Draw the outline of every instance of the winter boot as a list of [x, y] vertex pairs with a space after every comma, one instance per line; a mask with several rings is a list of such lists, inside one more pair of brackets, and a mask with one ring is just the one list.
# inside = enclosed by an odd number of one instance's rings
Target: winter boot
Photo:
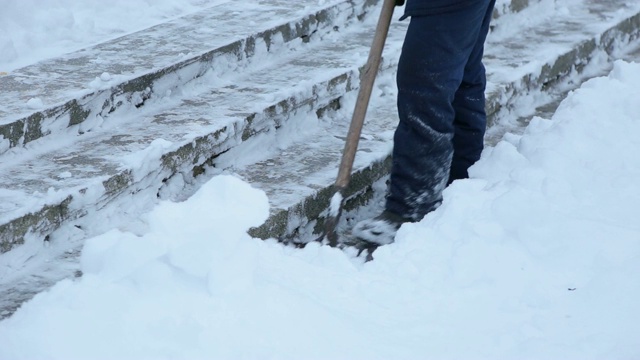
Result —
[[352, 231], [352, 233], [358, 240], [377, 245], [385, 245], [393, 242], [397, 231], [403, 223], [411, 222], [411, 220], [386, 210], [379, 215], [371, 219], [364, 220], [356, 224]]

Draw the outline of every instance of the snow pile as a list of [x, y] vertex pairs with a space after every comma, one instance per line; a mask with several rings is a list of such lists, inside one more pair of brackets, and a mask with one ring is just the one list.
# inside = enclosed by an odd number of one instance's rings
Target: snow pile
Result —
[[46, 0], [0, 0], [0, 72], [7, 72], [48, 58], [53, 57], [132, 32], [137, 31], [198, 10], [229, 1], [225, 0], [140, 0], [136, 1], [124, 0], [103, 1], [99, 0]]
[[[442, 207], [419, 223], [403, 227], [398, 237], [399, 246], [381, 249], [378, 253], [379, 266], [386, 262], [387, 272], [409, 269], [404, 277], [415, 277], [426, 291], [441, 323], [449, 322], [431, 338], [445, 354], [453, 350], [462, 358], [635, 358], [639, 356], [640, 308], [636, 299], [640, 292], [640, 283], [633, 280], [640, 276], [640, 164], [637, 155], [640, 143], [636, 135], [640, 129], [640, 92], [635, 84], [640, 80], [640, 65], [617, 62], [609, 76], [590, 80], [564, 101], [551, 121], [538, 118], [533, 120], [522, 137], [512, 136], [484, 152], [482, 160], [469, 171], [473, 179], [457, 182], [447, 189]], [[472, 352], [451, 348], [451, 338], [457, 338]]]
[[640, 128], [640, 64], [618, 62], [609, 76], [588, 81], [562, 104], [552, 121], [535, 119], [522, 137], [511, 136], [483, 154], [482, 160], [472, 169], [472, 179], [456, 182], [446, 190], [443, 205], [419, 223], [402, 226], [395, 243], [378, 249], [374, 261], [363, 265], [338, 250], [313, 244], [302, 250], [249, 238], [245, 230], [265, 220], [269, 206], [264, 194], [229, 176], [216, 177], [185, 203], [162, 203], [147, 218], [148, 231], [141, 236], [116, 230], [88, 241], [82, 254], [84, 276], [76, 281], [66, 280], [34, 298], [7, 320], [0, 322], [0, 359], [79, 359], [248, 358], [451, 359], [640, 358], [637, 336], [640, 331], [640, 281], [640, 226], [638, 222], [640, 195], [640, 163], [637, 159]]

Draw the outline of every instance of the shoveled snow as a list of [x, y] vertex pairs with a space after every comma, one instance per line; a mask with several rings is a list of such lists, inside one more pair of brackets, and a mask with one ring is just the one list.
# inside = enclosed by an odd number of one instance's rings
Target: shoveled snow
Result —
[[329, 211], [329, 215], [333, 217], [339, 217], [343, 202], [343, 197], [341, 193], [340, 192], [336, 192], [332, 197], [330, 202]]
[[39, 98], [30, 98], [27, 102], [26, 104], [28, 108], [33, 109], [40, 109], [45, 106], [44, 105], [43, 101]]
[[211, 358], [488, 359], [627, 359], [640, 357], [640, 302], [640, 222], [640, 162], [637, 157], [640, 128], [640, 64], [619, 61], [609, 76], [590, 80], [563, 102], [552, 120], [535, 118], [522, 136], [508, 135], [495, 147], [487, 149], [471, 171], [471, 179], [456, 182], [446, 190], [442, 206], [419, 223], [402, 226], [395, 243], [378, 249], [372, 262], [364, 264], [335, 249], [313, 243], [300, 250], [248, 237], [246, 230], [263, 222], [269, 213], [266, 195], [231, 176], [217, 176], [184, 203], [162, 202], [144, 220], [147, 230], [141, 235], [115, 230], [87, 241], [82, 254], [83, 278], [63, 281], [23, 305], [14, 315], [0, 323], [0, 359], [115, 359]]

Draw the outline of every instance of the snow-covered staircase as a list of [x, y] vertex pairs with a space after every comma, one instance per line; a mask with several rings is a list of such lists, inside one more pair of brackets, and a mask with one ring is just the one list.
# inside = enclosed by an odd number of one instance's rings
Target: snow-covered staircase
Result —
[[[195, 166], [270, 127], [266, 122], [277, 120], [275, 112], [287, 114], [289, 103], [313, 96], [313, 92], [294, 98], [278, 96], [279, 89], [269, 88], [270, 77], [278, 79], [278, 75], [256, 62], [278, 59], [280, 67], [287, 62], [279, 57], [295, 53], [315, 33], [323, 34], [337, 26], [345, 26], [356, 21], [368, 7], [368, 2], [334, 1], [324, 6], [294, 6], [282, 1], [261, 1], [256, 4], [252, 13], [240, 12], [230, 4], [225, 4], [63, 57], [20, 69], [2, 78], [0, 84], [3, 149], [0, 221], [0, 249], [5, 252], [31, 234], [41, 238], [65, 222], [83, 215], [84, 209], [73, 204], [98, 189], [98, 198], [81, 200], [85, 203], [103, 203], [123, 193], [134, 191], [138, 180], [150, 175], [137, 173], [121, 161], [125, 156], [145, 149], [157, 138], [174, 141], [175, 145], [158, 153], [165, 168], [159, 181], [179, 171]], [[244, 76], [244, 72], [263, 76], [264, 86], [260, 89], [256, 75], [249, 82], [236, 80], [234, 76]], [[191, 97], [178, 95], [190, 81], [197, 95]], [[173, 91], [175, 100], [170, 107], [161, 107]], [[127, 124], [121, 124], [123, 115], [136, 118]], [[159, 164], [148, 173], [164, 170]], [[291, 87], [291, 76], [279, 81], [289, 80], [285, 88]], [[331, 70], [339, 76], [341, 69]], [[315, 63], [305, 66], [312, 70]], [[29, 107], [42, 107], [33, 111]]]
[[[341, 0], [295, 3], [278, 0], [262, 0], [250, 11], [240, 11], [227, 3], [90, 48], [18, 70], [0, 79], [0, 252], [16, 252], [21, 246], [65, 241], [63, 228], [75, 227], [92, 236], [89, 227], [101, 213], [124, 198], [158, 197], [176, 199], [188, 193], [183, 189], [222, 172], [233, 172], [269, 195], [272, 214], [264, 225], [249, 232], [256, 237], [286, 239], [316, 230], [327, 207], [359, 81], [359, 69], [364, 65], [378, 9], [376, 0]], [[631, 1], [617, 0], [571, 2], [564, 7], [549, 0], [498, 1], [494, 25], [485, 50], [489, 82], [487, 110], [490, 117], [489, 141], [521, 125], [518, 121], [501, 121], [531, 93], [554, 101], [560, 84], [591, 74], [640, 36], [640, 6]], [[397, 119], [395, 111], [394, 69], [408, 22], [393, 21], [383, 62], [360, 144], [347, 207], [353, 208], [365, 203], [371, 195], [371, 186], [388, 174], [392, 135]], [[28, 289], [5, 298], [0, 310], [23, 298]], [[7, 280], [10, 265], [0, 270]], [[135, 216], [137, 209], [120, 209]]]

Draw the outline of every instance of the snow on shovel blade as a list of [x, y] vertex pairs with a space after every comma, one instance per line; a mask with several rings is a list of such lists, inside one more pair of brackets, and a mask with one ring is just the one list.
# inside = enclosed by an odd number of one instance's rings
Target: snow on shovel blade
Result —
[[325, 221], [323, 233], [320, 237], [315, 240], [318, 242], [342, 249], [352, 248], [357, 251], [356, 257], [365, 256], [365, 262], [373, 260], [372, 253], [377, 249], [378, 244], [371, 243], [354, 238], [348, 234], [339, 234], [337, 228], [342, 212], [345, 199], [341, 191], [336, 191], [331, 199], [326, 220]]
[[344, 201], [344, 197], [340, 191], [336, 191], [331, 199], [327, 219], [326, 217], [325, 223], [324, 232], [321, 238], [328, 240], [328, 244], [332, 247], [336, 247], [338, 244], [338, 234], [336, 230], [342, 211]]

